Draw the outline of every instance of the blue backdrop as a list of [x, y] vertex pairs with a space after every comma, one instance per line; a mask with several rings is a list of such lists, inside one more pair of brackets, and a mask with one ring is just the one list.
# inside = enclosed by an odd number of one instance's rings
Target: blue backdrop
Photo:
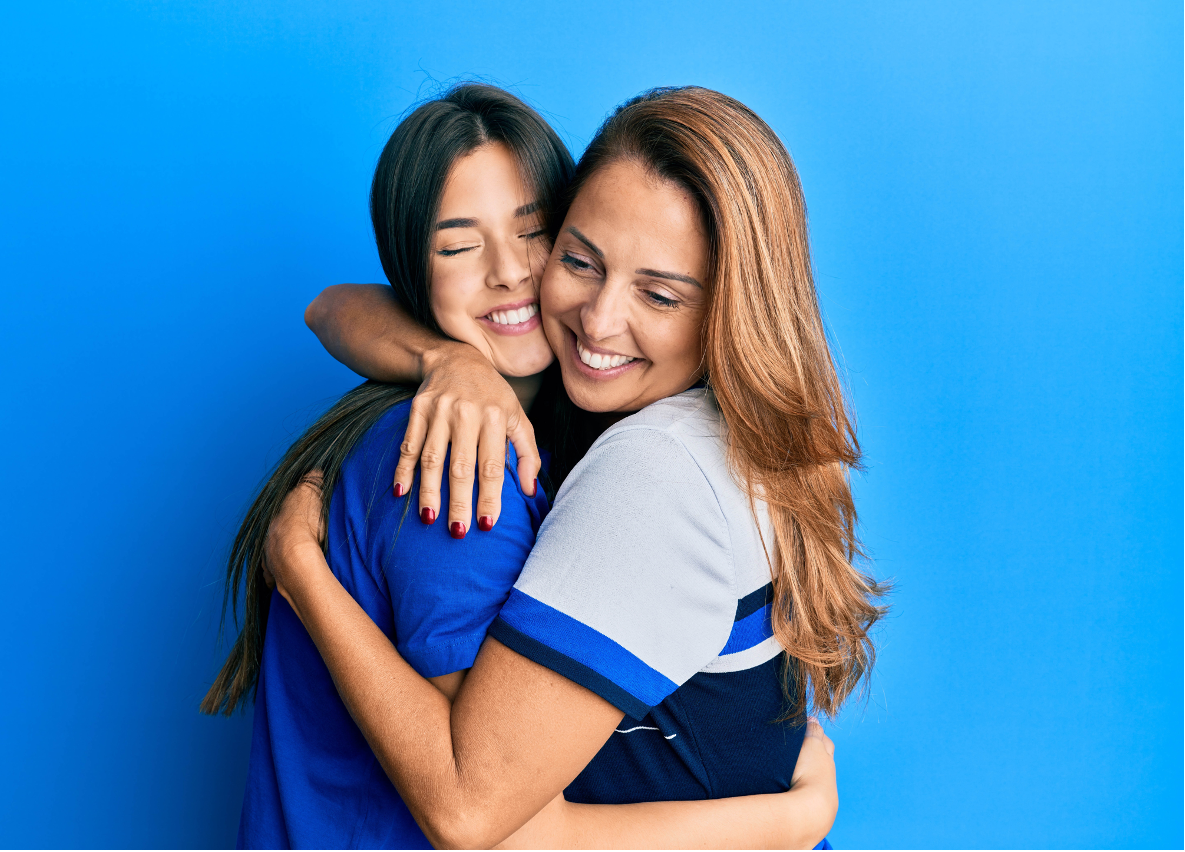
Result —
[[837, 744], [842, 807], [831, 840], [844, 847], [1182, 847], [1182, 11], [1180, 2], [663, 3], [659, 4], [283, 2], [8, 3], [0, 27], [0, 265], [2, 310], [5, 571], [1, 599], [0, 846], [220, 846], [234, 843], [251, 720], [199, 717], [196, 707], [223, 657], [215, 643], [223, 556], [253, 490], [293, 436], [356, 378], [326, 357], [300, 319], [305, 304], [333, 281], [381, 281], [364, 204], [372, 165], [398, 116], [436, 81], [475, 76], [510, 85], [542, 109], [578, 154], [611, 106], [651, 85], [696, 83], [720, 89], [753, 106], [788, 142], [806, 187], [821, 299], [849, 374], [869, 466], [855, 486], [874, 569], [898, 584], [870, 696], [829, 728]]

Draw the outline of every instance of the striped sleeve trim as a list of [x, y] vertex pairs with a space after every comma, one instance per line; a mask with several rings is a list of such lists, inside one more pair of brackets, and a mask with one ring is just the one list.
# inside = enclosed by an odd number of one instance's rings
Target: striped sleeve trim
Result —
[[514, 588], [509, 598], [490, 628], [489, 635], [521, 654], [596, 693], [632, 718], [639, 720], [677, 688], [675, 683], [648, 665], [622, 646], [590, 627]]

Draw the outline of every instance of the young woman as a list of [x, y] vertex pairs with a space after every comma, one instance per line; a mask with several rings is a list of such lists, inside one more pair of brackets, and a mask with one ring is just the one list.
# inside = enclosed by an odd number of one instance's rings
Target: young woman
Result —
[[[409, 501], [389, 489], [410, 406], [410, 389], [369, 383], [350, 393], [294, 445], [256, 501], [236, 541], [228, 573], [228, 597], [246, 571], [248, 623], [202, 709], [230, 712], [258, 682], [255, 728], [239, 845], [266, 848], [424, 847], [425, 838], [351, 719], [308, 635], [283, 598], [268, 602], [261, 590], [263, 538], [289, 488], [315, 469], [334, 495], [320, 515], [327, 524], [327, 553], [336, 576], [369, 618], [446, 700], [454, 695], [526, 558], [548, 502], [541, 492], [519, 489], [512, 468], [503, 472], [503, 510], [496, 530], [467, 538], [464, 524], [406, 523]], [[536, 281], [546, 254], [547, 225], [573, 166], [559, 139], [535, 113], [504, 91], [484, 86], [462, 86], [414, 111], [396, 130], [380, 158], [372, 188], [371, 210], [380, 256], [402, 308], [431, 328], [474, 347], [513, 389], [522, 405], [530, 409], [552, 357], [537, 316]], [[642, 806], [632, 816], [645, 830], [623, 835], [634, 843], [699, 826], [708, 831], [760, 808], [794, 823], [804, 796], [798, 794], [713, 804]], [[557, 845], [577, 830], [580, 843], [599, 846], [622, 835], [612, 807], [573, 807], [559, 799], [511, 841]], [[822, 739], [813, 777], [800, 769], [803, 786], [826, 786], [833, 770]]]
[[785, 790], [803, 728], [773, 723], [779, 718], [801, 719], [808, 705], [834, 714], [868, 672], [874, 655], [867, 629], [880, 617], [883, 588], [853, 566], [858, 551], [847, 471], [858, 459], [857, 444], [825, 338], [811, 278], [803, 200], [789, 155], [771, 130], [743, 105], [716, 92], [690, 88], [653, 91], [622, 106], [603, 126], [578, 165], [572, 199], [543, 277], [540, 312], [570, 399], [584, 411], [599, 412], [605, 430], [565, 482], [523, 571], [452, 705], [424, 684], [328, 571], [318, 543], [316, 488], [295, 489], [270, 534], [268, 556], [280, 590], [309, 629], [353, 715], [425, 832], [438, 845], [487, 846], [509, 835], [563, 791], [573, 800], [636, 801], [642, 788], [672, 799]]

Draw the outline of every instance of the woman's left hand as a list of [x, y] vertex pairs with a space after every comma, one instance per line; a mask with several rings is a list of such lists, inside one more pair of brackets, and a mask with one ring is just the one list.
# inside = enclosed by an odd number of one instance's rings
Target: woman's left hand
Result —
[[[322, 477], [320, 471], [312, 471], [285, 497], [280, 511], [268, 529], [265, 547], [265, 579], [269, 586], [275, 587], [296, 608], [289, 591], [300, 572], [307, 571], [310, 565], [325, 565], [322, 548], [325, 532], [322, 522]], [[317, 559], [300, 558], [304, 555], [311, 556], [310, 548], [315, 548]]]

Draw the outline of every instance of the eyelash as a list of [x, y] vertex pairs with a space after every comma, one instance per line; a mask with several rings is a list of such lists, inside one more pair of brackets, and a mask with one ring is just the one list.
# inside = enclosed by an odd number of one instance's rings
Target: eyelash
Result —
[[[594, 269], [592, 265], [565, 252], [561, 256], [560, 261], [578, 274], [585, 273]], [[666, 297], [652, 291], [644, 291], [653, 303], [658, 307], [666, 309], [679, 307], [681, 303], [677, 300]]]
[[[442, 249], [437, 251], [438, 255], [446, 257], [452, 257], [464, 252], [473, 250], [477, 246], [472, 246], [458, 249]], [[540, 230], [519, 236], [523, 239], [535, 239], [546, 235], [546, 230]]]
[[680, 303], [677, 300], [662, 296], [652, 291], [645, 291], [650, 298], [659, 306], [663, 308], [673, 308], [678, 307]]

